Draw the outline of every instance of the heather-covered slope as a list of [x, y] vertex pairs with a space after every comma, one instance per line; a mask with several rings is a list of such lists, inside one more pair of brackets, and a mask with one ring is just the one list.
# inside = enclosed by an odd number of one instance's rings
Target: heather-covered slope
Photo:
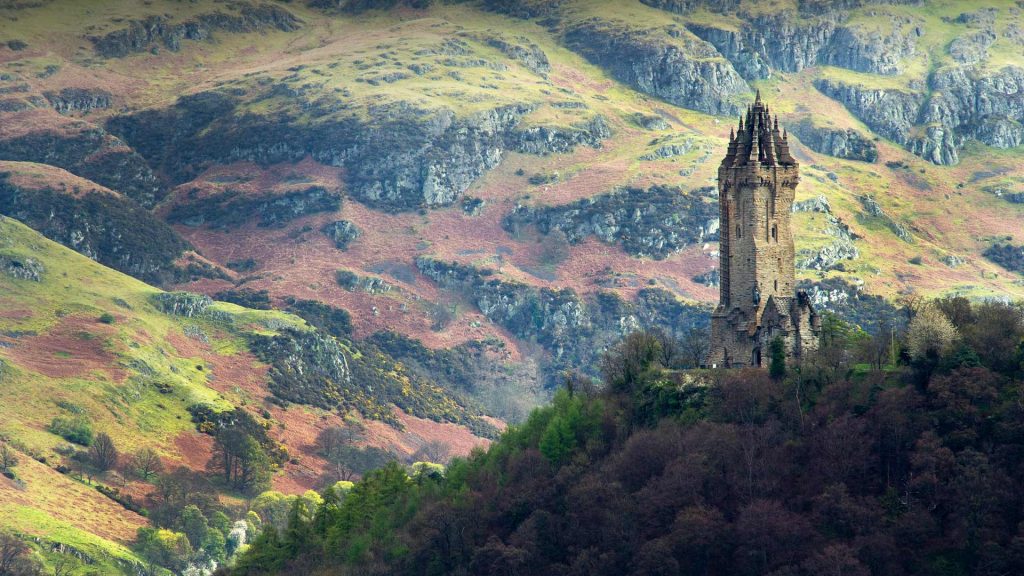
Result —
[[[441, 442], [449, 453], [465, 452], [495, 430], [473, 405], [425, 380], [371, 345], [336, 338], [288, 313], [248, 309], [193, 294], [163, 292], [109, 269], [48, 240], [8, 217], [0, 217], [0, 445], [16, 454], [17, 463], [0, 482], [0, 528], [37, 539], [38, 549], [50, 563], [73, 551], [107, 571], [133, 572], [142, 561], [128, 547], [135, 541], [137, 528], [151, 523], [138, 512], [160, 510], [160, 477], [129, 477], [117, 463], [109, 472], [88, 469], [88, 477], [80, 477], [74, 445], [90, 445], [101, 433], [109, 436], [126, 461], [141, 450], [152, 448], [168, 473], [178, 467], [203, 472], [212, 460], [215, 434], [229, 421], [252, 421], [262, 432], [255, 434], [271, 458], [270, 486], [290, 493], [324, 483], [327, 464], [314, 444], [319, 431], [332, 426], [359, 426], [364, 442], [404, 460], [428, 441]], [[213, 485], [230, 513], [238, 487]], [[321, 326], [329, 326], [306, 305], [296, 309]]]

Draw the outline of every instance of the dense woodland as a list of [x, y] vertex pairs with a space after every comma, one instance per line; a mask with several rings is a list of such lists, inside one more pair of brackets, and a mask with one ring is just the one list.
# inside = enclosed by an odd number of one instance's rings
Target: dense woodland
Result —
[[952, 299], [907, 303], [904, 316], [881, 323], [893, 327], [871, 336], [833, 317], [827, 319], [819, 353], [795, 366], [774, 361], [771, 371], [684, 372], [670, 369], [677, 345], [660, 335], [633, 333], [605, 357], [603, 387], [570, 376], [551, 404], [508, 432], [487, 451], [454, 461], [445, 469], [421, 465], [408, 470], [391, 463], [358, 482], [325, 491], [320, 502], [307, 498], [294, 499], [285, 527], [266, 529], [238, 561], [230, 574], [348, 574], [727, 575], [947, 575], [1024, 573], [1024, 395], [1021, 390], [1024, 317], [1019, 306]]

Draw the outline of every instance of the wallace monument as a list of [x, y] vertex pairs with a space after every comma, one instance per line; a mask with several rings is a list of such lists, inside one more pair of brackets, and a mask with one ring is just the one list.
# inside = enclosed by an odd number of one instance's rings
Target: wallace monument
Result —
[[816, 347], [820, 330], [820, 321], [806, 293], [795, 291], [794, 268], [794, 241], [790, 223], [791, 210], [799, 177], [799, 165], [790, 154], [787, 133], [780, 131], [777, 118], [773, 118], [758, 93], [755, 103], [740, 120], [738, 133], [731, 134], [728, 151], [718, 170], [720, 213], [720, 301], [711, 318], [711, 341], [707, 366], [731, 368], [763, 365], [772, 340], [781, 338], [788, 359], [798, 359], [807, 351]]

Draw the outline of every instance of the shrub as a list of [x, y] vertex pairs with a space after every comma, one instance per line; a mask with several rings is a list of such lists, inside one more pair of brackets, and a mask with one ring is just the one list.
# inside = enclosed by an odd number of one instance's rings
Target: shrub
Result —
[[111, 324], [115, 323], [116, 319], [113, 314], [105, 312], [99, 316], [98, 321], [104, 324]]
[[247, 308], [261, 310], [268, 310], [273, 308], [268, 290], [261, 290], [257, 291], [246, 289], [233, 289], [219, 292], [214, 295], [214, 299], [239, 305]]
[[93, 440], [93, 432], [91, 424], [85, 416], [80, 415], [70, 417], [60, 416], [54, 418], [50, 424], [49, 431], [62, 437], [67, 441], [84, 446], [90, 446]]

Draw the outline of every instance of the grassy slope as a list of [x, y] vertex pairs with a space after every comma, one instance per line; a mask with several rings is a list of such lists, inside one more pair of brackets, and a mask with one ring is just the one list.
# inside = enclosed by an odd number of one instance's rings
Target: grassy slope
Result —
[[[172, 317], [153, 309], [150, 299], [159, 290], [96, 263], [46, 239], [11, 218], [0, 218], [0, 256], [20, 261], [31, 257], [46, 267], [40, 282], [0, 276], [0, 434], [24, 451], [16, 469], [24, 488], [0, 477], [0, 526], [77, 547], [94, 557], [133, 559], [122, 544], [130, 542], [144, 519], [127, 511], [89, 487], [51, 469], [62, 460], [55, 450], [67, 443], [46, 429], [52, 418], [73, 409], [87, 414], [95, 430], [109, 433], [123, 452], [149, 446], [159, 452], [167, 465], [203, 469], [209, 454], [210, 438], [196, 432], [186, 408], [200, 402], [221, 407], [248, 406], [256, 413], [269, 407], [272, 436], [287, 447], [295, 458], [275, 480], [276, 488], [294, 492], [310, 488], [323, 464], [312, 453], [311, 442], [321, 428], [342, 422], [337, 414], [296, 406], [286, 410], [266, 403], [266, 368], [247, 351], [245, 333], [271, 334], [284, 327], [306, 328], [302, 319], [275, 311], [252, 311], [224, 302], [213, 305], [222, 319]], [[464, 453], [473, 443], [471, 434], [453, 425], [437, 424], [402, 415], [405, 425], [417, 428], [420, 439], [444, 434], [463, 444], [455, 448]], [[371, 440], [401, 443], [408, 453], [418, 448], [417, 440], [391, 438], [384, 425], [369, 423]], [[103, 312], [115, 315], [112, 325], [98, 321]], [[144, 495], [148, 487], [135, 485], [131, 491]], [[36, 462], [26, 454], [47, 459], [49, 466]], [[170, 386], [170, 393], [161, 393], [155, 385]]]

